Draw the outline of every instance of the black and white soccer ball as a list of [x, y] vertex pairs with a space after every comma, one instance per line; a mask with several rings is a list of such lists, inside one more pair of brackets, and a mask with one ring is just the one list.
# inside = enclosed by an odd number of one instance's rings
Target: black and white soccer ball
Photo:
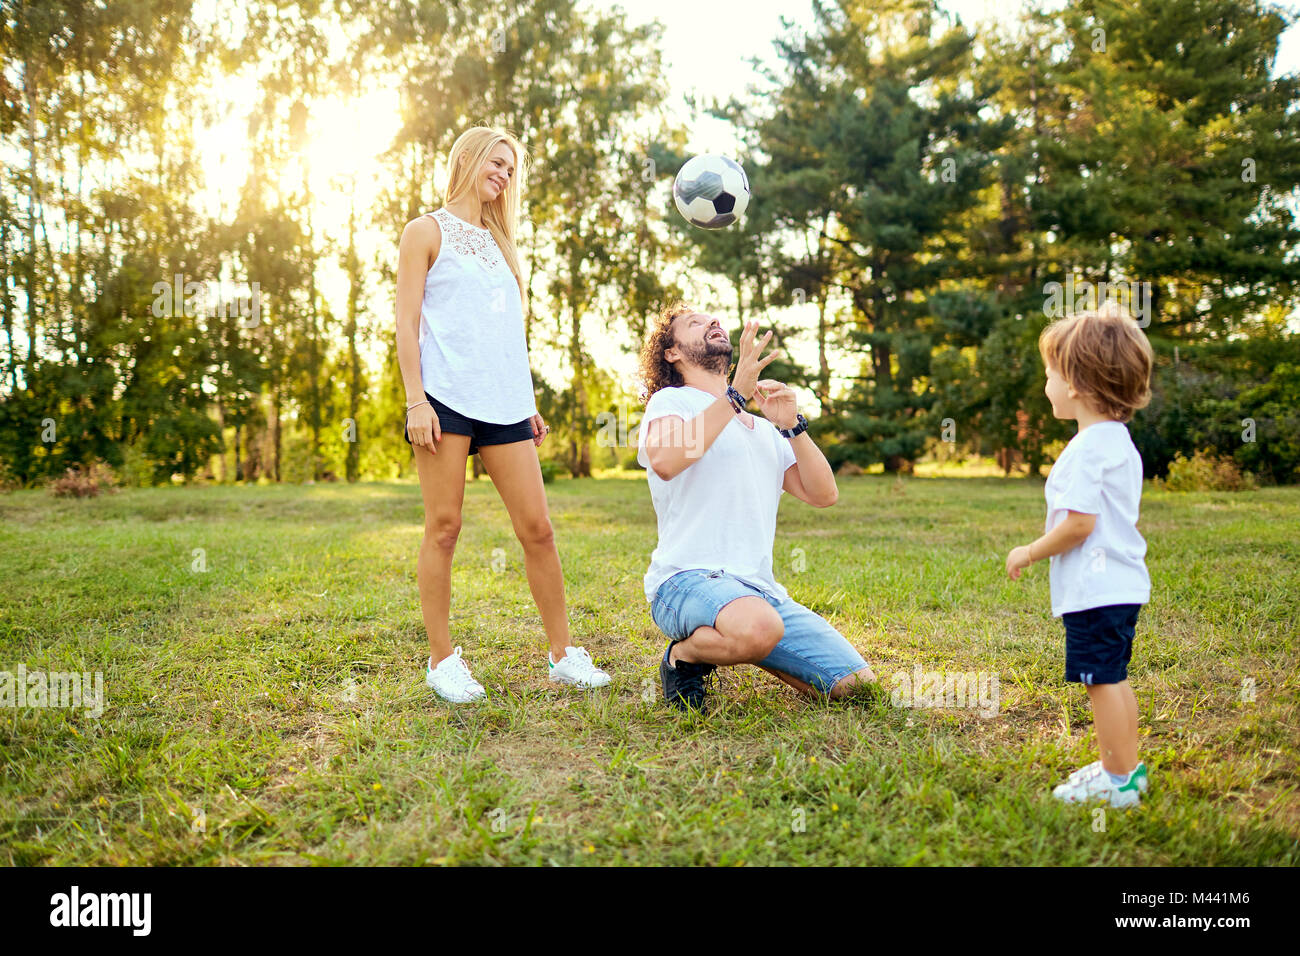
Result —
[[750, 188], [748, 178], [740, 164], [726, 156], [706, 154], [693, 157], [684, 164], [673, 182], [673, 196], [680, 214], [694, 226], [706, 229], [720, 229], [739, 221], [746, 209], [750, 198]]

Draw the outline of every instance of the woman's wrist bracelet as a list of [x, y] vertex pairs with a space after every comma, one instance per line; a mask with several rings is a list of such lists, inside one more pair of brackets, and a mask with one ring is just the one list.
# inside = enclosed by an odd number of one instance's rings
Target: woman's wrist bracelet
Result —
[[1027, 547], [1028, 556], [1031, 564], [1036, 560], [1033, 555], [1032, 549], [1035, 542], [1031, 542]]
[[413, 408], [423, 404], [430, 404], [427, 400], [412, 404], [407, 406], [406, 411], [409, 412]]

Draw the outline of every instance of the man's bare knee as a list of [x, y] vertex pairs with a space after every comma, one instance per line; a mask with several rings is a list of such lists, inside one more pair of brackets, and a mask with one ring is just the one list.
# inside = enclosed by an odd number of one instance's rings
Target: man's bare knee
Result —
[[829, 695], [831, 699], [840, 699], [860, 691], [875, 682], [876, 678], [870, 667], [865, 667], [857, 671], [849, 674], [835, 683], [830, 690]]
[[766, 613], [759, 613], [748, 619], [738, 626], [732, 638], [741, 645], [747, 659], [755, 662], [765, 659], [777, 645], [784, 635], [784, 624], [779, 614], [769, 607]]
[[784, 625], [780, 616], [764, 598], [756, 596], [744, 596], [728, 602], [717, 615], [714, 626], [727, 644], [729, 654], [735, 663], [755, 663], [765, 658], [781, 639], [784, 633]]

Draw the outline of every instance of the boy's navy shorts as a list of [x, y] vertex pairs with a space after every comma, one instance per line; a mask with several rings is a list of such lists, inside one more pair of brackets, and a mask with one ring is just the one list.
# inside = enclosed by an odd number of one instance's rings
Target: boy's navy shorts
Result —
[[[438, 417], [440, 432], [467, 435], [472, 439], [467, 453], [473, 456], [481, 445], [503, 444], [534, 439], [534, 433], [531, 418], [512, 424], [489, 423], [466, 417], [438, 400], [426, 392], [426, 398], [431, 404]], [[410, 444], [409, 434], [404, 425], [404, 439]]]
[[1066, 633], [1066, 680], [1087, 685], [1119, 683], [1126, 680], [1140, 604], [1126, 604], [1100, 607], [1062, 614], [1062, 619]]

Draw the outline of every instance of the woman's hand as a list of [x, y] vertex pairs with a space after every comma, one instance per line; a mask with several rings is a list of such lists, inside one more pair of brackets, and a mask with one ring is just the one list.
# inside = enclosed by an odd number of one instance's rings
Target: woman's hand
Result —
[[535, 446], [540, 446], [549, 432], [549, 427], [544, 422], [540, 414], [534, 414], [531, 418], [534, 434], [533, 438]]
[[797, 422], [798, 411], [795, 393], [790, 387], [775, 380], [765, 379], [757, 383], [755, 396], [763, 416], [779, 428], [786, 429], [794, 427]]
[[773, 333], [769, 330], [757, 344], [754, 341], [758, 326], [757, 321], [745, 322], [739, 341], [739, 355], [731, 384], [747, 399], [753, 397], [757, 389], [758, 379], [760, 371], [780, 355], [780, 350], [776, 349], [764, 357], [760, 358], [761, 351], [765, 348]]
[[420, 445], [436, 455], [435, 441], [441, 441], [442, 437], [438, 416], [431, 405], [425, 402], [407, 410], [406, 417], [406, 426], [412, 445]]

